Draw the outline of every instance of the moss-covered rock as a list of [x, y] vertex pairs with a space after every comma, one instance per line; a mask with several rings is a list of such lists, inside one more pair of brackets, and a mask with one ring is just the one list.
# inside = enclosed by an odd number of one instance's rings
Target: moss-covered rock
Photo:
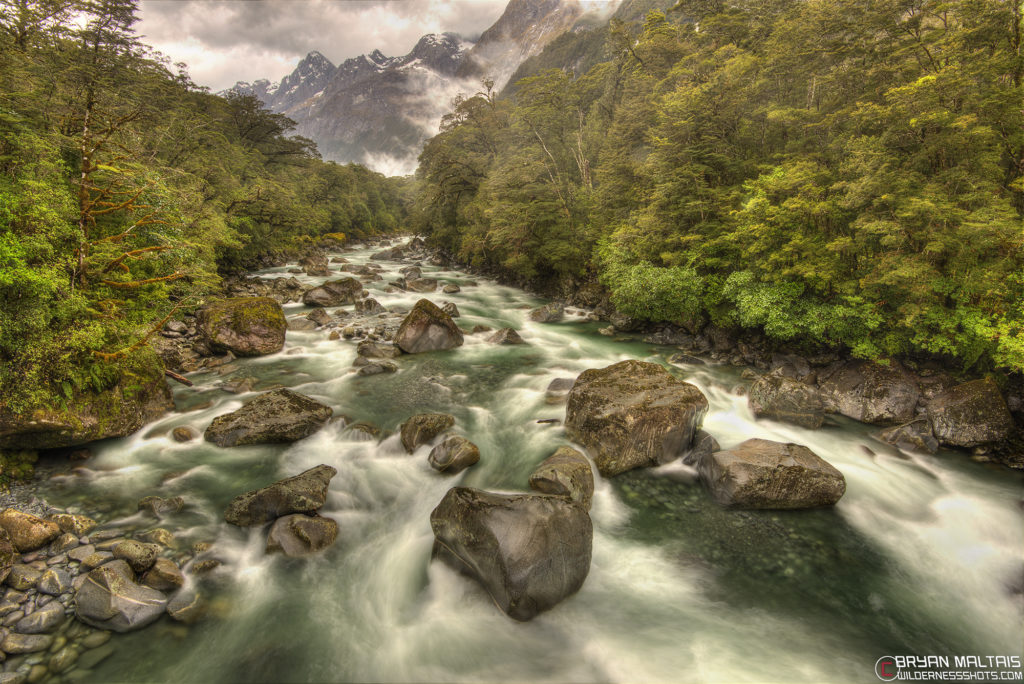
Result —
[[237, 297], [216, 301], [205, 306], [197, 312], [197, 324], [200, 335], [214, 351], [229, 351], [237, 356], [246, 357], [267, 355], [281, 350], [284, 344], [287, 324], [281, 305], [270, 297]]
[[1014, 424], [1005, 402], [995, 382], [990, 379], [981, 379], [957, 385], [947, 392], [933, 399], [927, 406], [935, 436], [941, 443], [961, 447], [970, 447], [994, 443], [1007, 438], [1013, 430]]
[[462, 345], [464, 341], [462, 333], [449, 315], [427, 299], [420, 299], [404, 320], [395, 335], [395, 344], [405, 352], [410, 354], [451, 349]]
[[289, 443], [305, 438], [325, 425], [334, 412], [331, 408], [303, 395], [287, 389], [277, 389], [263, 394], [245, 404], [238, 410], [215, 418], [205, 432], [205, 439], [223, 447], [265, 443]]
[[161, 360], [152, 349], [144, 347], [116, 362], [117, 380], [113, 386], [99, 392], [90, 389], [73, 392], [71, 398], [55, 395], [30, 407], [16, 411], [10, 409], [0, 396], [0, 449], [31, 450], [75, 446], [102, 439], [129, 435], [174, 408]]

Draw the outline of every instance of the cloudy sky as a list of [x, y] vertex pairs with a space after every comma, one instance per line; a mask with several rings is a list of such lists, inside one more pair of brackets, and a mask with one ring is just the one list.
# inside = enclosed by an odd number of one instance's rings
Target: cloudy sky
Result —
[[234, 84], [237, 80], [279, 79], [288, 74], [302, 57], [312, 50], [318, 50], [334, 63], [377, 49], [390, 56], [407, 54], [424, 33], [453, 31], [473, 40], [500, 16], [508, 0], [142, 0], [138, 30], [144, 41], [177, 62], [185, 62], [194, 81], [218, 91]]

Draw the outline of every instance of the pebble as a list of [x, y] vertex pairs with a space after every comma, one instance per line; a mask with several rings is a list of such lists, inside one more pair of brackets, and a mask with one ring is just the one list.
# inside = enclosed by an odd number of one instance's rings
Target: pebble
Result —
[[4, 600], [20, 604], [27, 600], [28, 596], [26, 593], [10, 588], [4, 593]]
[[25, 612], [22, 610], [18, 610], [8, 614], [4, 619], [2, 624], [5, 626], [11, 626], [18, 622], [25, 617]]
[[124, 542], [128, 541], [125, 537], [121, 536], [118, 537], [102, 541], [95, 544], [97, 551], [112, 551], [115, 547]]
[[42, 573], [28, 564], [19, 564], [13, 566], [6, 580], [7, 585], [15, 589], [21, 591], [27, 590], [35, 585]]
[[8, 632], [0, 644], [0, 649], [9, 654], [32, 653], [47, 650], [54, 642], [54, 636], [45, 634], [29, 635], [12, 632]]
[[27, 677], [26, 681], [30, 684], [34, 684], [42, 680], [47, 675], [48, 671], [44, 665], [38, 664], [32, 667]]
[[107, 631], [92, 631], [81, 640], [82, 646], [87, 649], [95, 649], [103, 645], [109, 641], [111, 637], [111, 632]]
[[70, 550], [67, 555], [72, 560], [80, 562], [91, 555], [96, 552], [95, 547], [89, 544], [86, 544]]
[[71, 578], [67, 571], [61, 568], [51, 568], [46, 571], [39, 580], [37, 584], [37, 588], [40, 593], [56, 596], [68, 591], [71, 585]]
[[5, 600], [0, 605], [0, 617], [6, 616], [15, 611], [19, 609], [19, 604], [17, 603]]
[[24, 673], [13, 671], [5, 672], [0, 673], [0, 684], [22, 684], [27, 681], [26, 676]]
[[58, 603], [52, 603], [20, 619], [14, 627], [18, 633], [27, 634], [43, 634], [52, 632], [65, 621], [64, 607]]
[[90, 669], [94, 667], [114, 653], [114, 646], [109, 645], [102, 646], [86, 651], [79, 656], [77, 660], [77, 664], [78, 668], [86, 669]]
[[108, 551], [97, 551], [81, 561], [82, 567], [90, 570], [100, 566], [113, 558], [113, 554]]
[[58, 555], [53, 556], [46, 561], [47, 566], [51, 566], [59, 564], [65, 564], [68, 560], [68, 556], [63, 553]]

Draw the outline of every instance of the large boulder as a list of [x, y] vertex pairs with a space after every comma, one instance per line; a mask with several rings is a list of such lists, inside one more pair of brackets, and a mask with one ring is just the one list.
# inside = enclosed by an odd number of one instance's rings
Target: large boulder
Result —
[[8, 508], [0, 514], [0, 527], [6, 531], [13, 546], [18, 552], [23, 553], [37, 549], [56, 539], [60, 535], [61, 530], [57, 523], [39, 518], [33, 515], [21, 512], [12, 508]]
[[312, 254], [304, 257], [298, 261], [299, 266], [307, 275], [320, 277], [330, 275], [328, 261], [325, 255], [319, 254]]
[[77, 391], [61, 405], [49, 399], [14, 411], [0, 401], [0, 449], [30, 450], [71, 447], [102, 439], [129, 435], [175, 408], [160, 357], [151, 349], [144, 346], [111, 365], [118, 378], [113, 386], [100, 392], [87, 389]]
[[325, 425], [334, 412], [331, 408], [305, 396], [287, 389], [278, 389], [263, 394], [248, 402], [236, 411], [215, 418], [204, 434], [205, 439], [223, 447], [262, 443], [286, 443], [305, 438]]
[[462, 345], [464, 340], [461, 331], [450, 316], [427, 299], [420, 299], [402, 322], [395, 336], [395, 344], [406, 353], [417, 353], [451, 349]]
[[404, 254], [400, 246], [395, 246], [372, 254], [370, 258], [373, 260], [399, 260], [403, 258]]
[[935, 436], [943, 444], [961, 447], [971, 447], [998, 442], [1008, 437], [1014, 429], [1013, 420], [998, 387], [993, 380], [987, 378], [961, 384], [936, 397], [928, 403], [927, 409]]
[[758, 379], [750, 388], [748, 399], [749, 406], [755, 417], [771, 419], [786, 422], [813, 429], [820, 428], [824, 422], [825, 412], [824, 405], [816, 389], [796, 380], [780, 375], [771, 374]]
[[246, 357], [266, 355], [280, 351], [284, 345], [287, 323], [281, 305], [271, 297], [235, 297], [210, 303], [197, 311], [197, 329], [212, 351], [231, 351], [235, 356]]
[[310, 555], [330, 546], [336, 541], [338, 533], [338, 524], [333, 519], [319, 516], [315, 517], [299, 514], [280, 517], [274, 522], [268, 534], [266, 549], [267, 553], [280, 552], [289, 557], [300, 557]]
[[90, 571], [75, 597], [75, 612], [78, 619], [98, 629], [125, 632], [142, 628], [157, 620], [164, 612], [167, 602], [165, 595], [154, 589], [138, 585], [115, 567], [109, 565]]
[[418, 446], [428, 443], [440, 434], [454, 425], [455, 418], [451, 414], [431, 413], [414, 415], [401, 425], [400, 434], [402, 445], [409, 454], [413, 453]]
[[590, 463], [582, 453], [570, 447], [560, 447], [555, 453], [540, 464], [529, 477], [529, 487], [540, 493], [566, 497], [582, 506], [586, 510], [590, 510], [594, 489], [594, 481]]
[[886, 365], [863, 361], [852, 361], [839, 364], [823, 375], [818, 387], [826, 410], [836, 412], [862, 422], [879, 425], [895, 425], [911, 421], [915, 416], [915, 411], [920, 395], [920, 391], [916, 378], [893, 361]]
[[565, 425], [568, 436], [586, 447], [603, 476], [612, 476], [634, 468], [660, 465], [675, 459], [688, 449], [694, 434], [701, 426], [708, 409], [708, 401], [696, 387], [677, 379], [658, 364], [627, 360], [602, 369], [587, 370], [579, 376], [568, 394]]
[[435, 557], [478, 581], [507, 615], [521, 621], [529, 620], [542, 611], [549, 609], [578, 590], [589, 573], [593, 532], [590, 517], [582, 507], [562, 497], [496, 494], [458, 486], [450, 490], [430, 516], [435, 539]]
[[428, 462], [435, 470], [449, 474], [456, 474], [477, 463], [480, 458], [479, 448], [475, 444], [463, 437], [454, 435], [448, 437], [441, 443], [433, 448], [428, 457]]
[[311, 513], [319, 509], [324, 505], [330, 480], [337, 474], [337, 470], [331, 466], [319, 465], [300, 474], [274, 483], [264, 488], [244, 493], [231, 501], [225, 513], [225, 519], [228, 523], [240, 526], [257, 526], [283, 516], [295, 513]]
[[833, 505], [844, 495], [846, 484], [843, 474], [804, 446], [752, 438], [731, 449], [705, 455], [697, 465], [702, 479], [714, 498], [721, 504], [741, 508], [768, 509], [794, 509]]
[[301, 301], [308, 306], [332, 307], [356, 303], [361, 297], [362, 285], [356, 278], [343, 278], [338, 280], [328, 281], [305, 292]]

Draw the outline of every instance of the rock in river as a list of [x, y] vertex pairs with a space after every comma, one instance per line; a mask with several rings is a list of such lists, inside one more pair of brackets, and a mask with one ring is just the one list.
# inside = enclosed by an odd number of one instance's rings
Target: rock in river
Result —
[[804, 446], [757, 439], [750, 439], [731, 449], [707, 455], [697, 464], [701, 477], [715, 499], [721, 504], [742, 508], [769, 509], [791, 509], [833, 505], [844, 495], [846, 484], [842, 473]]
[[205, 432], [205, 439], [223, 447], [262, 443], [286, 443], [303, 439], [322, 427], [330, 418], [333, 413], [332, 409], [310, 398], [287, 389], [278, 389], [261, 395], [245, 404], [238, 410], [215, 418]]
[[920, 395], [919, 386], [914, 377], [895, 362], [885, 365], [864, 361], [850, 361], [839, 364], [826, 373], [822, 373], [819, 387], [825, 408], [862, 422], [880, 425], [894, 425], [913, 420]]
[[354, 303], [360, 299], [363, 285], [354, 278], [344, 278], [339, 280], [329, 281], [307, 291], [303, 296], [302, 302], [308, 306], [331, 307]]
[[197, 326], [201, 336], [213, 351], [229, 351], [239, 357], [252, 357], [274, 353], [283, 349], [287, 325], [281, 304], [268, 297], [237, 297], [213, 302], [200, 309], [197, 315]]
[[395, 337], [395, 344], [405, 352], [409, 354], [450, 349], [463, 345], [463, 334], [450, 316], [427, 299], [420, 299], [400, 325]]
[[1013, 431], [1013, 421], [998, 387], [993, 380], [987, 378], [961, 384], [934, 398], [928, 405], [928, 412], [935, 436], [941, 443], [961, 447], [972, 447], [997, 442], [1007, 437]]
[[566, 497], [582, 506], [585, 510], [589, 510], [594, 490], [594, 481], [590, 463], [582, 453], [570, 447], [560, 447], [555, 453], [540, 464], [529, 477], [529, 488], [541, 493]]
[[75, 597], [75, 615], [85, 623], [100, 629], [125, 632], [144, 627], [158, 619], [164, 612], [167, 600], [164, 594], [151, 588], [138, 585], [115, 568], [105, 566], [91, 571]]
[[565, 426], [568, 436], [586, 447], [602, 475], [612, 476], [634, 468], [659, 465], [677, 458], [689, 447], [695, 431], [700, 428], [708, 407], [708, 401], [696, 387], [677, 379], [658, 364], [627, 360], [602, 369], [587, 370], [579, 376], [568, 395]]
[[454, 425], [454, 417], [449, 414], [431, 413], [427, 414], [418, 414], [410, 418], [401, 425], [400, 431], [402, 445], [409, 454], [413, 453], [418, 446], [428, 443], [441, 433]]
[[518, 333], [517, 331], [511, 328], [502, 328], [488, 338], [488, 343], [499, 345], [524, 345], [526, 343]]
[[330, 518], [297, 514], [279, 517], [271, 527], [267, 538], [266, 553], [281, 552], [290, 557], [300, 557], [310, 555], [330, 546], [336, 541], [338, 533], [338, 523]]
[[825, 412], [823, 403], [816, 389], [798, 381], [779, 375], [771, 374], [758, 379], [750, 388], [748, 403], [755, 417], [782, 421], [813, 429], [820, 428], [824, 421]]
[[325, 503], [329, 482], [337, 473], [335, 468], [325, 465], [319, 465], [296, 476], [276, 482], [264, 488], [248, 492], [237, 497], [230, 503], [225, 514], [225, 519], [228, 523], [240, 526], [256, 526], [291, 513], [310, 513], [322, 507]]
[[11, 543], [18, 552], [23, 553], [39, 548], [60, 536], [61, 530], [57, 523], [39, 518], [30, 514], [20, 512], [12, 508], [9, 508], [0, 513], [0, 526], [8, 533]]
[[475, 444], [463, 437], [454, 435], [446, 438], [443, 442], [432, 449], [428, 457], [428, 462], [434, 469], [447, 474], [456, 474], [477, 463], [480, 458], [479, 448]]
[[593, 529], [589, 515], [581, 506], [561, 497], [538, 495], [516, 495], [496, 494], [468, 488], [457, 487], [450, 490], [431, 515], [431, 524], [435, 537], [434, 556], [478, 581], [506, 614], [515, 619], [525, 621], [550, 608], [579, 590], [590, 571]]
[[561, 321], [564, 317], [564, 307], [561, 303], [553, 302], [529, 311], [530, 320], [543, 323], [549, 323]]

